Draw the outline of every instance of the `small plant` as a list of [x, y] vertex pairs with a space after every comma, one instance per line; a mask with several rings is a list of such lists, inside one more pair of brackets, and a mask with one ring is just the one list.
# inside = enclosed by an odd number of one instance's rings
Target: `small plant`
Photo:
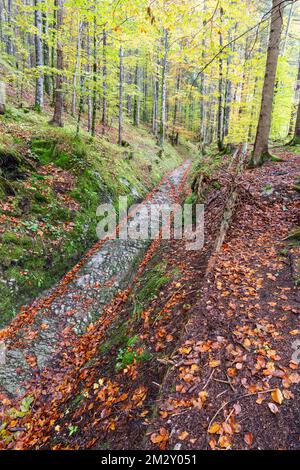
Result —
[[69, 425], [68, 428], [69, 432], [69, 436], [70, 436], [74, 435], [77, 431], [78, 430], [78, 426], [77, 425], [73, 426], [75, 425]]
[[142, 350], [139, 347], [137, 350], [133, 350], [133, 348], [139, 340], [139, 336], [134, 336], [128, 340], [126, 347], [119, 349], [115, 368], [117, 372], [118, 372], [124, 369], [128, 366], [134, 363], [134, 361], [145, 361], [150, 359], [152, 355], [148, 352], [150, 351]]

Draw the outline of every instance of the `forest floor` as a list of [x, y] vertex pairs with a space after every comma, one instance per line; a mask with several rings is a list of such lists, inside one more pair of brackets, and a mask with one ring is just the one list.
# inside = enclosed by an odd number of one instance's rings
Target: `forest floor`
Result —
[[1, 396], [4, 407], [1, 434], [3, 447], [22, 449], [26, 448], [167, 449], [300, 449], [300, 406], [298, 365], [299, 355], [299, 303], [300, 251], [297, 243], [286, 239], [291, 230], [299, 225], [299, 197], [293, 187], [300, 174], [300, 155], [279, 149], [278, 154], [284, 161], [267, 163], [261, 168], [245, 171], [239, 182], [241, 190], [236, 211], [224, 244], [212, 263], [211, 257], [219, 225], [212, 222], [220, 204], [221, 191], [214, 196], [206, 214], [205, 245], [202, 251], [186, 251], [185, 240], [155, 243], [150, 248], [140, 266], [132, 292], [112, 303], [107, 311], [107, 323], [96, 322], [88, 331], [76, 352], [68, 346], [63, 356], [66, 365], [73, 363], [72, 375], [53, 365], [22, 400], [17, 402]]

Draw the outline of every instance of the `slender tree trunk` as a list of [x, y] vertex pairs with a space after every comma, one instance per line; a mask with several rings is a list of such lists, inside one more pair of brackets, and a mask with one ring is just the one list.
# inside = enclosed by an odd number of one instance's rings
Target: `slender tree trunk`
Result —
[[[219, 87], [218, 94], [219, 94], [218, 99], [218, 112], [217, 133], [217, 139], [218, 147], [220, 151], [224, 149], [223, 125], [223, 60], [221, 56], [219, 59], [219, 82], [218, 89]], [[221, 31], [219, 34], [219, 40], [220, 50], [223, 46], [223, 39]], [[220, 16], [221, 22], [222, 24], [223, 9], [221, 8], [220, 12]]]
[[96, 119], [97, 109], [97, 18], [95, 13], [94, 20], [93, 41], [93, 98], [92, 115], [92, 119], [91, 136], [95, 136]]
[[87, 40], [87, 57], [88, 55], [87, 62], [87, 73], [89, 78], [88, 95], [88, 114], [87, 118], [88, 122], [88, 131], [90, 134], [92, 127], [92, 97], [90, 89], [91, 87], [90, 85], [91, 81], [91, 44], [90, 27], [88, 27]]
[[133, 124], [138, 127], [140, 124], [140, 105], [141, 101], [140, 94], [141, 90], [140, 89], [141, 81], [140, 72], [141, 72], [139, 63], [137, 63], [136, 66], [135, 72], [135, 76], [136, 94], [134, 100], [134, 107], [133, 120]]
[[160, 131], [160, 145], [163, 146], [165, 141], [166, 125], [166, 107], [167, 85], [167, 73], [168, 51], [168, 30], [164, 27], [163, 40], [164, 50], [164, 54], [162, 64], [162, 87], [161, 108]]
[[282, 43], [281, 54], [282, 58], [285, 54], [288, 39], [291, 23], [291, 22], [293, 15], [294, 7], [295, 3], [293, 2], [290, 7], [287, 25], [283, 42]]
[[297, 81], [295, 93], [296, 98], [295, 100], [297, 104], [298, 101], [298, 108], [296, 104], [297, 113], [296, 116], [296, 123], [293, 140], [292, 139], [292, 144], [296, 145], [300, 144], [300, 57], [299, 55], [298, 73], [297, 77]]
[[[54, 107], [55, 101], [55, 97], [56, 79], [55, 74], [53, 71], [51, 76], [52, 80], [52, 104]], [[55, 41], [55, 30], [57, 27], [57, 12], [55, 9], [53, 12], [53, 23], [52, 27], [53, 27], [52, 35], [53, 45]], [[56, 47], [52, 46], [51, 51], [51, 66], [53, 70], [55, 67], [55, 48]]]
[[143, 122], [147, 122], [148, 120], [148, 111], [147, 107], [148, 101], [148, 73], [147, 62], [144, 68], [144, 72], [143, 75], [144, 75], [143, 94]]
[[269, 157], [269, 150], [268, 143], [271, 126], [272, 108], [277, 67], [279, 52], [279, 47], [283, 21], [283, 6], [285, 2], [281, 0], [273, 0], [272, 5], [271, 25], [270, 29], [265, 76], [262, 94], [261, 108], [253, 154], [253, 164], [257, 166], [263, 163], [265, 159]]
[[57, 8], [57, 18], [56, 22], [57, 38], [57, 68], [56, 87], [55, 92], [54, 113], [53, 118], [49, 123], [56, 126], [63, 127], [62, 115], [63, 111], [63, 74], [64, 62], [62, 40], [60, 36], [61, 31], [63, 23], [63, 0], [55, 0], [55, 4]]
[[73, 89], [72, 94], [72, 98], [71, 113], [74, 118], [76, 111], [77, 86], [77, 79], [78, 73], [80, 69], [81, 53], [81, 38], [83, 22], [79, 21], [78, 30], [77, 40], [76, 51], [76, 60], [73, 77], [73, 82], [72, 87]]
[[157, 137], [158, 133], [158, 105], [159, 89], [158, 70], [156, 70], [156, 72], [153, 77], [153, 89], [152, 116], [152, 130], [153, 134]]
[[298, 101], [300, 100], [300, 54], [299, 52], [298, 61], [298, 69], [297, 80], [295, 85], [294, 96], [294, 102], [292, 108], [289, 126], [288, 137], [291, 139], [294, 135], [295, 126], [295, 122], [297, 114]]
[[295, 132], [293, 142], [294, 145], [296, 145], [300, 144], [300, 101], [299, 101], [297, 114], [296, 123]]
[[7, 15], [8, 33], [6, 43], [6, 48], [7, 54], [12, 56], [13, 54], [13, 47], [12, 36], [13, 32], [12, 27], [12, 0], [7, 0]]
[[176, 128], [178, 111], [179, 97], [180, 86], [181, 80], [181, 70], [179, 69], [177, 73], [176, 86], [175, 100], [174, 107], [172, 131], [172, 143], [176, 145], [178, 145], [179, 139], [179, 133], [177, 129]]
[[42, 14], [40, 8], [40, 0], [35, 0], [34, 4], [35, 6], [35, 26], [37, 30], [35, 37], [36, 66], [39, 75], [36, 80], [35, 97], [35, 108], [39, 111], [43, 110], [44, 96], [44, 79], [42, 67], [43, 67], [43, 53], [42, 30]]
[[[79, 67], [80, 80], [79, 81], [80, 85], [79, 96], [79, 103], [78, 110], [77, 125], [76, 134], [78, 137], [80, 130], [81, 118], [84, 111], [84, 93], [85, 79], [83, 67], [82, 62], [80, 62]], [[82, 31], [80, 45], [80, 47], [83, 51], [85, 46], [84, 40], [84, 36], [85, 24], [83, 21], [82, 26]]]
[[[43, 31], [45, 38], [43, 42], [43, 58], [45, 68], [50, 66], [50, 51], [49, 46], [47, 40], [49, 33], [49, 25], [48, 16], [47, 12], [44, 12], [43, 17]], [[49, 74], [45, 71], [44, 78], [44, 82], [45, 94], [46, 92], [49, 97], [51, 94], [51, 80]]]
[[123, 58], [124, 54], [122, 45], [121, 47], [120, 45], [119, 56], [119, 118], [118, 139], [118, 144], [122, 146], [123, 121], [123, 91], [124, 71]]
[[107, 54], [106, 50], [107, 42], [107, 35], [105, 29], [103, 31], [103, 94], [102, 115], [102, 134], [104, 134], [107, 123]]

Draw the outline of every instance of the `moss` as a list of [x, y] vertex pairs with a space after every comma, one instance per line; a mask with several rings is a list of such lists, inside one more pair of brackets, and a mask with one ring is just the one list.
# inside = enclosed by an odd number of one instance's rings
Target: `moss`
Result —
[[48, 202], [48, 198], [46, 196], [39, 192], [36, 192], [34, 195], [35, 200], [42, 203], [46, 203]]
[[161, 287], [169, 281], [169, 277], [165, 273], [166, 267], [164, 264], [158, 263], [151, 271], [147, 272], [145, 282], [143, 286], [140, 290], [137, 296], [140, 302], [148, 301], [154, 298], [158, 292]]

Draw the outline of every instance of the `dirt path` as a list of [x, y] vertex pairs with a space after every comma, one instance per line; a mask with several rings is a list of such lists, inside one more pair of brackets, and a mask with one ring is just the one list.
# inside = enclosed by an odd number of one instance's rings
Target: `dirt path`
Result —
[[205, 281], [201, 300], [193, 304], [191, 317], [176, 352], [172, 359], [173, 365], [169, 370], [162, 387], [157, 416], [151, 422], [149, 437], [145, 447], [179, 449], [251, 449], [300, 449], [300, 397], [299, 390], [300, 376], [298, 372], [300, 326], [299, 321], [300, 306], [299, 289], [295, 285], [296, 267], [299, 262], [299, 248], [290, 246], [284, 239], [292, 228], [299, 225], [299, 198], [292, 187], [300, 173], [300, 157], [282, 151], [280, 155], [285, 161], [281, 163], [268, 163], [262, 168], [245, 172], [242, 183], [244, 191], [230, 231], [215, 263], [214, 268]]

